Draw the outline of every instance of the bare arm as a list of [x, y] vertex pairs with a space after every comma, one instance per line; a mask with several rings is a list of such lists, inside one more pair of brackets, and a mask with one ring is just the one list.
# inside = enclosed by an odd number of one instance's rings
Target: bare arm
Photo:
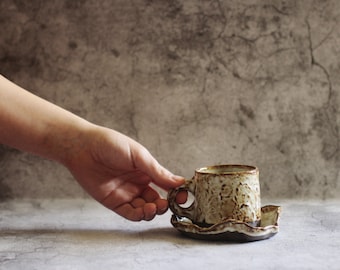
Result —
[[53, 104], [30, 93], [0, 75], [0, 143], [9, 145], [18, 149], [36, 154], [59, 162], [66, 166], [85, 190], [94, 198], [105, 206], [128, 219], [136, 221], [141, 220], [151, 220], [157, 214], [163, 214], [167, 209], [168, 205], [166, 200], [160, 198], [159, 194], [149, 186], [151, 182], [166, 190], [179, 185], [183, 183], [184, 179], [171, 173], [159, 164], [145, 148], [133, 140], [113, 130], [95, 125]]
[[80, 130], [89, 128], [91, 124], [83, 119], [55, 105], [32, 94], [20, 87], [16, 85], [0, 75], [0, 143], [6, 144], [24, 151], [30, 152], [52, 159], [62, 162], [65, 157], [63, 151], [65, 147], [64, 143], [68, 144], [70, 140], [75, 139]]

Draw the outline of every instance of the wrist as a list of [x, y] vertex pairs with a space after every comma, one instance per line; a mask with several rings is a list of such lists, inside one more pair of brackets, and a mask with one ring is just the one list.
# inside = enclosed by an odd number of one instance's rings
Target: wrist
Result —
[[81, 118], [75, 116], [75, 118], [63, 125], [53, 124], [48, 128], [49, 132], [45, 136], [42, 147], [39, 148], [44, 151], [41, 153], [37, 153], [56, 161], [66, 166], [74, 160], [86, 149], [87, 142], [86, 139], [87, 138], [86, 134], [91, 131], [94, 127], [94, 125], [87, 121]]

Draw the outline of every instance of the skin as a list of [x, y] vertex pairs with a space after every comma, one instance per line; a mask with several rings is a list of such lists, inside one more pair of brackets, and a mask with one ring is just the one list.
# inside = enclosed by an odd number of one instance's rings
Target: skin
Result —
[[[106, 207], [127, 219], [132, 221], [151, 220], [157, 215], [165, 213], [168, 208], [168, 201], [161, 198], [160, 194], [149, 185], [152, 183], [165, 190], [179, 186], [184, 183], [184, 178], [173, 174], [159, 164], [145, 147], [128, 137], [114, 130], [93, 124], [49, 102], [34, 95], [0, 75], [0, 143], [50, 159], [60, 163], [67, 168], [82, 187], [96, 200]], [[179, 195], [178, 202], [182, 203], [186, 200], [185, 195]]]

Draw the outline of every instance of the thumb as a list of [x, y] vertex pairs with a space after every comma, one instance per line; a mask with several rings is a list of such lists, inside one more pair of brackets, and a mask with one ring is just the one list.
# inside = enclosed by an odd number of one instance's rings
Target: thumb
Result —
[[179, 186], [183, 184], [185, 180], [182, 176], [175, 175], [158, 163], [158, 162], [144, 146], [140, 146], [137, 151], [131, 151], [133, 160], [136, 167], [137, 168], [145, 173], [151, 177], [156, 185], [166, 190]]

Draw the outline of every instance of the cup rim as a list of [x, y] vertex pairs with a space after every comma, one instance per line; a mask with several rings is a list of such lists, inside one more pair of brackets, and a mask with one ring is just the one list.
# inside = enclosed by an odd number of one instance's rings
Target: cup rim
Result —
[[[215, 165], [207, 166], [199, 168], [196, 169], [195, 172], [200, 174], [219, 175], [226, 175], [243, 174], [247, 173], [248, 174], [255, 174], [259, 171], [257, 167], [253, 165], [237, 164], [222, 164], [220, 165]], [[237, 168], [233, 172], [230, 168]]]

